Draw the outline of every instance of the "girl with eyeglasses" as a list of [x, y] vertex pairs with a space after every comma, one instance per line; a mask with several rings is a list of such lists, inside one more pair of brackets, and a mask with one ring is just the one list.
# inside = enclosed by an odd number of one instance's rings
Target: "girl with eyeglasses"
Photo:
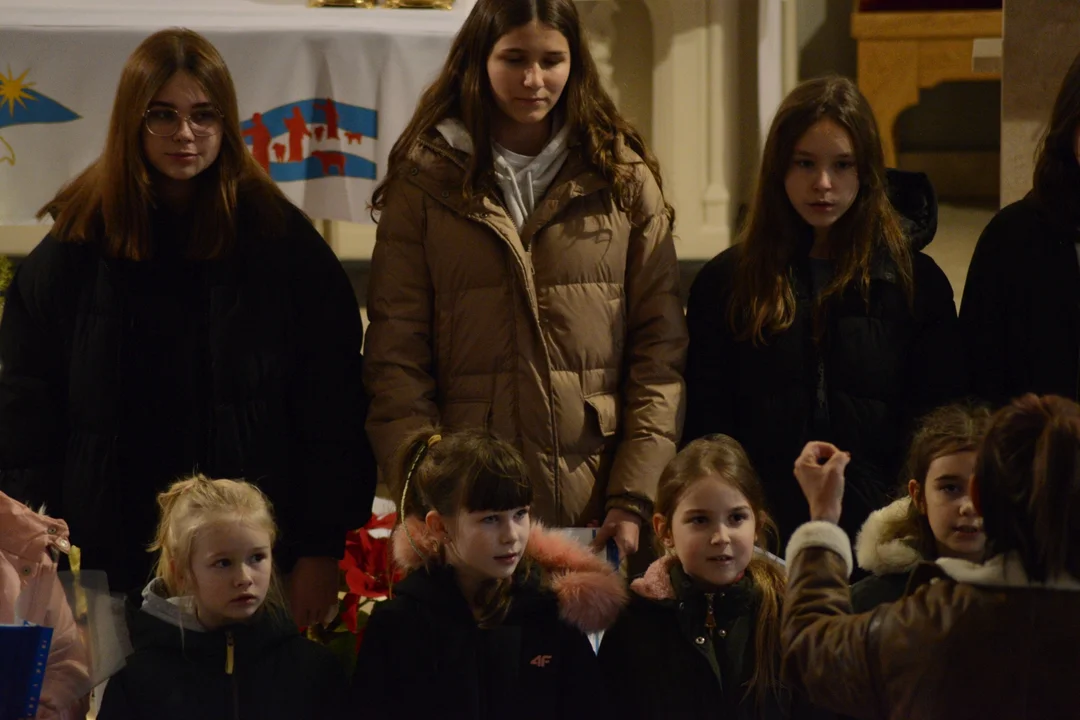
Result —
[[35, 507], [43, 502], [69, 522], [72, 539], [83, 548], [83, 568], [107, 571], [113, 589], [136, 593], [148, 580], [156, 494], [194, 470], [214, 476], [245, 478], [257, 484], [281, 511], [282, 543], [275, 555], [289, 577], [288, 592], [293, 618], [303, 626], [322, 619], [337, 600], [337, 560], [343, 552], [345, 529], [365, 520], [348, 509], [371, 507], [375, 473], [365, 470], [361, 372], [362, 326], [357, 302], [345, 272], [306, 216], [285, 198], [244, 146], [234, 85], [220, 53], [204, 38], [189, 30], [169, 29], [150, 36], [133, 52], [122, 72], [104, 149], [100, 157], [40, 210], [56, 220], [49, 234], [19, 267], [0, 326], [0, 489]]

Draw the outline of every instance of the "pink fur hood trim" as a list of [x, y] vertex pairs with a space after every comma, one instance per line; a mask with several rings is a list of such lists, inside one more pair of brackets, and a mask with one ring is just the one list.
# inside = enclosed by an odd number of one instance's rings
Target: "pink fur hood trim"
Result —
[[[676, 594], [670, 578], [671, 569], [679, 561], [675, 554], [666, 554], [650, 564], [644, 575], [632, 582], [630, 588], [634, 593], [648, 600], [676, 600]], [[780, 559], [755, 547], [755, 557], [764, 558], [767, 562], [774, 563], [781, 567], [785, 566]]]
[[674, 554], [667, 554], [652, 562], [643, 576], [638, 578], [631, 583], [631, 590], [641, 597], [651, 600], [674, 600], [676, 596], [670, 577], [671, 568], [678, 560]]
[[[598, 632], [608, 629], [628, 602], [628, 594], [624, 580], [607, 562], [573, 540], [534, 523], [525, 552], [526, 556], [542, 568], [550, 577], [550, 588], [557, 596], [561, 619], [587, 633]], [[423, 567], [427, 558], [438, 558], [438, 541], [421, 520], [407, 517], [408, 535], [402, 523], [393, 532], [392, 549], [395, 562], [407, 572]]]

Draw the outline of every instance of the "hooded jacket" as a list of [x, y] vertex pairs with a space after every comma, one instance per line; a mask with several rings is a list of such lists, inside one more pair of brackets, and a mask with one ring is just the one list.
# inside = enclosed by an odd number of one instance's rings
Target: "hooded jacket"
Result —
[[[769, 697], [761, 713], [757, 712], [756, 693], [747, 694], [745, 686], [753, 674], [755, 664], [754, 635], [760, 596], [748, 572], [738, 583], [708, 596], [684, 573], [675, 555], [667, 555], [653, 562], [643, 576], [631, 582], [631, 603], [602, 641], [599, 656], [615, 709], [610, 715], [621, 720], [671, 718], [729, 718], [737, 720], [770, 720], [789, 717], [790, 697], [785, 691]], [[710, 604], [716, 627], [710, 631], [705, 624]]]
[[829, 441], [852, 452], [841, 525], [853, 537], [871, 511], [883, 506], [896, 483], [914, 421], [926, 412], [964, 394], [966, 384], [963, 357], [951, 284], [935, 262], [921, 251], [931, 240], [936, 229], [936, 203], [925, 175], [889, 171], [890, 198], [903, 218], [911, 242], [914, 298], [911, 307], [898, 281], [897, 267], [885, 256], [872, 265], [868, 304], [853, 286], [831, 301], [821, 342], [813, 340], [814, 297], [809, 260], [810, 235], [789, 268], [797, 301], [794, 323], [782, 332], [766, 337], [763, 345], [736, 339], [728, 322], [728, 304], [743, 245], [733, 246], [706, 264], [691, 287], [687, 313], [691, 339], [687, 366], [688, 410], [684, 442], [712, 433], [730, 434], [744, 446], [765, 487], [770, 509], [784, 539], [810, 515], [806, 502], [792, 480], [792, 465], [808, 440]]
[[294, 624], [283, 614], [264, 607], [251, 622], [207, 631], [192, 612], [191, 598], [166, 598], [163, 582], [155, 579], [143, 592], [143, 608], [130, 614], [129, 624], [134, 651], [125, 668], [108, 681], [98, 720], [264, 720], [307, 718], [318, 720], [341, 717], [346, 686], [342, 664], [326, 649], [300, 636]]
[[498, 188], [489, 186], [469, 201], [462, 192], [469, 156], [435, 130], [421, 138], [389, 181], [374, 250], [367, 308], [370, 321], [363, 374], [372, 402], [366, 426], [383, 473], [399, 447], [414, 431], [431, 426], [486, 429], [515, 444], [526, 460], [534, 486], [534, 516], [554, 526], [580, 526], [600, 519], [615, 506], [647, 517], [661, 472], [674, 453], [681, 431], [684, 402], [683, 369], [687, 338], [679, 291], [679, 273], [663, 196], [649, 169], [637, 155], [620, 145], [618, 153], [633, 175], [634, 196], [629, 213], [617, 208], [610, 185], [589, 163], [574, 140], [552, 184], [519, 231]]
[[[519, 233], [561, 169], [569, 154], [570, 126], [565, 124], [554, 135], [539, 154], [530, 159], [512, 152], [492, 142], [495, 177], [499, 185], [505, 206]], [[439, 123], [436, 128], [453, 149], [469, 154], [474, 152], [471, 136], [460, 120], [448, 119]], [[529, 161], [517, 169], [509, 158]]]
[[[410, 573], [394, 587], [394, 597], [378, 605], [366, 626], [354, 679], [356, 703], [364, 703], [373, 717], [418, 716], [445, 718], [541, 718], [602, 717], [610, 710], [595, 654], [586, 633], [597, 632], [609, 627], [627, 601], [626, 589], [621, 577], [607, 563], [573, 541], [537, 526], [533, 529], [513, 585], [510, 611], [501, 625], [480, 629], [449, 565], [433, 564], [426, 568], [401, 527], [394, 533], [394, 559]], [[416, 547], [428, 557], [437, 557], [437, 543], [422, 523], [409, 518], [409, 532]]]
[[87, 655], [57, 573], [58, 557], [70, 553], [71, 547], [66, 523], [34, 512], [0, 492], [0, 624], [12, 624], [23, 621], [54, 629], [46, 668], [37, 718], [72, 720], [83, 717], [89, 709], [87, 697], [91, 689]]
[[856, 538], [855, 551], [858, 566], [871, 574], [851, 586], [851, 598], [853, 612], [858, 613], [869, 611], [882, 604], [896, 601], [904, 595], [912, 573], [919, 564], [927, 560], [916, 547], [916, 538], [896, 535], [892, 528], [907, 515], [911, 506], [911, 499], [905, 496], [870, 514]]
[[852, 568], [849, 538], [836, 525], [811, 521], [794, 533], [787, 548], [788, 585], [782, 629], [786, 681], [804, 690], [816, 705], [852, 717], [888, 720], [973, 720], [987, 718], [1057, 719], [1077, 717], [1075, 679], [1080, 671], [1080, 622], [1080, 580], [1066, 576], [1052, 578], [1046, 583], [1030, 582], [1017, 555], [998, 555], [982, 565], [949, 558], [921, 566], [911, 594], [899, 601], [859, 615], [851, 614], [847, 578]]

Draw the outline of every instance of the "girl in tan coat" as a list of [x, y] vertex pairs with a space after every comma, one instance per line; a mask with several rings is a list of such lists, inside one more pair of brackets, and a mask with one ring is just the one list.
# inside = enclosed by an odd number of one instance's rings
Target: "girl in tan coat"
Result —
[[636, 550], [641, 522], [649, 517], [659, 475], [677, 449], [685, 400], [682, 374], [687, 338], [678, 289], [678, 272], [671, 232], [674, 213], [664, 198], [659, 167], [638, 132], [622, 119], [600, 83], [572, 0], [478, 0], [455, 41], [441, 75], [421, 99], [416, 114], [392, 151], [388, 175], [372, 199], [379, 223], [368, 300], [369, 325], [364, 378], [373, 400], [366, 427], [383, 469], [403, 441], [421, 427], [485, 428], [513, 443], [524, 454], [534, 486], [533, 515], [552, 526], [602, 524], [597, 543], [613, 537], [624, 555]]

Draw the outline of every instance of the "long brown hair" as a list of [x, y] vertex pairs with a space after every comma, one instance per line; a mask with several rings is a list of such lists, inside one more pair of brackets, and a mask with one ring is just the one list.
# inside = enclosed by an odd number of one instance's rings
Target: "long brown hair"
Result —
[[[664, 517], [667, 526], [671, 527], [678, 504], [689, 488], [700, 479], [716, 475], [747, 497], [757, 525], [757, 544], [764, 549], [775, 548], [778, 537], [777, 527], [767, 513], [764, 490], [747, 454], [739, 442], [726, 435], [715, 434], [692, 441], [666, 466], [659, 482], [654, 512]], [[781, 651], [780, 628], [781, 600], [786, 590], [786, 575], [778, 563], [755, 553], [747, 568], [760, 599], [754, 634], [755, 669], [746, 686], [746, 695], [754, 694], [759, 710], [763, 709], [769, 695], [780, 697], [782, 690], [780, 668]]]
[[211, 259], [225, 255], [235, 242], [237, 201], [241, 189], [259, 205], [250, 218], [263, 229], [279, 228], [284, 197], [247, 150], [241, 133], [235, 87], [222, 56], [207, 39], [189, 29], [173, 28], [150, 35], [135, 49], [123, 68], [113, 106], [103, 154], [38, 211], [39, 219], [51, 214], [56, 220], [51, 233], [61, 241], [77, 242], [100, 241], [106, 256], [142, 261], [152, 256], [149, 234], [150, 209], [157, 204], [152, 171], [143, 151], [144, 113], [152, 99], [176, 72], [186, 72], [198, 82], [223, 118], [221, 146], [217, 160], [192, 180], [195, 190], [193, 202], [194, 223], [186, 256], [195, 259]]
[[1048, 128], [1040, 143], [1033, 178], [1034, 192], [1042, 207], [1072, 226], [1080, 221], [1080, 202], [1076, 199], [1080, 193], [1080, 165], [1076, 152], [1076, 139], [1080, 124], [1080, 56], [1078, 54], [1064, 77], [1053, 107]]
[[1080, 578], [1080, 493], [1080, 406], [1066, 398], [1026, 394], [995, 413], [977, 458], [975, 472], [989, 555], [1016, 552], [1030, 581], [1044, 582], [1064, 574]]
[[830, 231], [830, 247], [834, 249], [835, 274], [815, 302], [815, 337], [821, 339], [828, 302], [854, 283], [868, 303], [872, 265], [879, 250], [883, 250], [898, 267], [900, 283], [912, 302], [912, 269], [910, 249], [898, 215], [887, 197], [884, 158], [878, 129], [869, 104], [852, 81], [835, 75], [802, 82], [784, 99], [772, 123], [765, 146], [758, 181], [742, 238], [742, 252], [727, 311], [729, 324], [738, 339], [763, 344], [767, 334], [778, 333], [792, 326], [797, 305], [789, 267], [811, 235], [807, 223], [799, 216], [789, 199], [784, 185], [798, 140], [816, 123], [827, 118], [843, 128], [852, 139], [860, 187], [853, 204]]
[[[930, 466], [936, 459], [963, 452], [972, 452], [978, 449], [989, 426], [990, 412], [985, 406], [968, 403], [956, 403], [935, 409], [922, 418], [912, 440], [898, 493], [901, 498], [909, 495], [909, 480], [914, 479], [918, 485], [918, 496], [925, 499], [925, 488]], [[913, 499], [905, 516], [886, 526], [884, 533], [885, 538], [906, 538], [925, 560], [936, 560], [938, 556], [937, 544], [928, 517]]]
[[[524, 460], [513, 446], [484, 431], [466, 430], [442, 436], [429, 429], [417, 432], [402, 445], [391, 465], [390, 487], [403, 488], [401, 518], [410, 516], [423, 520], [432, 509], [445, 518], [452, 518], [460, 512], [505, 511], [531, 505], [533, 492]], [[501, 624], [509, 610], [514, 578], [506, 580], [492, 579], [481, 584], [476, 597], [468, 598], [477, 612], [477, 620], [483, 628]], [[528, 573], [531, 567], [523, 558], [514, 576]], [[440, 548], [439, 562], [445, 562], [444, 550]]]
[[[643, 159], [662, 191], [663, 183], [659, 164], [639, 132], [624, 119], [601, 84], [574, 0], [477, 0], [453, 43], [439, 77], [421, 96], [413, 117], [391, 150], [387, 175], [374, 192], [372, 201], [373, 215], [385, 206], [387, 188], [419, 139], [444, 119], [455, 118], [463, 123], [474, 143], [462, 191], [467, 199], [493, 186], [493, 157], [489, 139], [491, 135], [490, 117], [495, 105], [486, 63], [497, 41], [512, 30], [535, 21], [558, 30], [568, 40], [572, 68], [563, 94], [552, 113], [562, 116], [584, 148], [585, 157], [612, 186], [615, 200], [621, 210], [628, 211], [637, 193], [633, 168], [618, 157], [618, 146], [623, 143]], [[668, 216], [674, 226], [674, 209], [666, 203]]]

